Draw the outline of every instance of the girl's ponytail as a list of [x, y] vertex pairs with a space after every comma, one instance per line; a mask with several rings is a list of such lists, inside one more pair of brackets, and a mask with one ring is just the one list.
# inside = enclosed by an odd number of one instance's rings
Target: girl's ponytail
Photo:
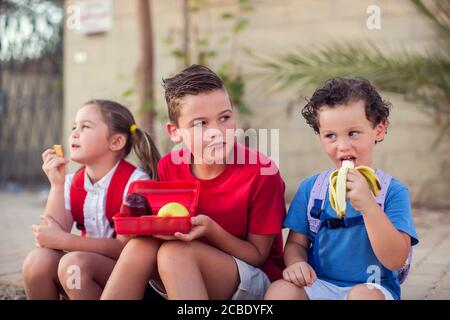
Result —
[[127, 139], [124, 149], [123, 157], [126, 158], [133, 149], [140, 162], [141, 167], [151, 178], [156, 180], [158, 178], [157, 171], [157, 165], [160, 158], [160, 154], [157, 149], [150, 135], [136, 126], [134, 117], [128, 108], [116, 102], [108, 100], [92, 100], [85, 103], [84, 105], [92, 104], [97, 105], [102, 113], [111, 134], [117, 133], [124, 134]]
[[131, 134], [133, 142], [132, 145], [135, 153], [140, 162], [141, 168], [148, 173], [151, 179], [158, 180], [157, 168], [158, 162], [161, 156], [154, 143], [150, 135], [146, 132], [136, 127]]

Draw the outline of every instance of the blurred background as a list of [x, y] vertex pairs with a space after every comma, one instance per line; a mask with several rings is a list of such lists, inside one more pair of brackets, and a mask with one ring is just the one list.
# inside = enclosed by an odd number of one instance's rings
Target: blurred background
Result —
[[77, 109], [86, 101], [93, 98], [106, 98], [120, 101], [131, 109], [139, 119], [139, 125], [152, 132], [163, 154], [170, 151], [171, 145], [162, 127], [168, 118], [161, 85], [162, 79], [193, 63], [207, 64], [224, 78], [237, 108], [240, 128], [280, 129], [279, 167], [287, 185], [287, 200], [291, 200], [300, 180], [331, 165], [321, 150], [317, 139], [299, 113], [313, 89], [332, 76], [363, 76], [372, 81], [393, 104], [390, 128], [386, 140], [377, 147], [375, 163], [409, 185], [414, 204], [441, 207], [450, 206], [449, 119], [449, 1], [414, 1], [332, 0], [318, 1], [296, 0], [208, 0], [124, 1], [113, 0], [59, 1], [3, 0], [1, 8], [0, 24], [1, 50], [0, 104], [1, 152], [0, 183], [9, 188], [37, 185], [47, 182], [41, 171], [41, 151], [55, 143], [65, 144]]
[[[299, 112], [314, 89], [335, 76], [361, 76], [370, 80], [393, 105], [387, 138], [375, 148], [375, 164], [405, 183], [410, 190], [416, 222], [424, 233], [430, 229], [429, 251], [419, 252], [424, 260], [433, 249], [450, 250], [450, 237], [446, 222], [450, 214], [450, 86], [450, 0], [438, 0], [150, 0], [0, 0], [0, 197], [2, 206], [8, 206], [0, 220], [1, 234], [15, 232], [17, 241], [13, 246], [0, 241], [0, 278], [20, 283], [20, 264], [27, 250], [33, 246], [33, 238], [27, 227], [37, 220], [45, 201], [48, 183], [41, 169], [43, 150], [56, 143], [66, 145], [76, 111], [87, 100], [98, 98], [117, 100], [130, 108], [138, 119], [138, 126], [151, 132], [163, 155], [173, 147], [163, 129], [168, 117], [160, 80], [195, 62], [208, 65], [223, 78], [235, 103], [240, 128], [279, 129], [278, 165], [287, 187], [286, 202], [290, 202], [302, 179], [333, 166], [322, 151], [318, 139], [302, 118]], [[425, 288], [416, 296], [424, 298], [435, 278], [418, 283]], [[450, 260], [438, 260], [442, 272], [450, 270]], [[450, 297], [450, 286], [440, 296]], [[73, 171], [78, 167], [72, 164], [68, 171]], [[423, 218], [427, 214], [434, 219]]]

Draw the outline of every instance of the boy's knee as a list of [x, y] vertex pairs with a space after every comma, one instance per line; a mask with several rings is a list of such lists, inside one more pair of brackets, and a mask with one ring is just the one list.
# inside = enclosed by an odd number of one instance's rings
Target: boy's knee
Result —
[[47, 276], [51, 273], [53, 268], [55, 270], [58, 263], [58, 254], [51, 249], [43, 248], [36, 248], [28, 254], [23, 263], [22, 268], [22, 273], [25, 281], [31, 281], [34, 279], [39, 279], [43, 277]]
[[380, 290], [373, 286], [364, 284], [361, 284], [356, 286], [352, 288], [348, 294], [346, 299], [349, 300], [385, 300], [385, 296], [384, 295]]
[[265, 300], [280, 300], [301, 299], [308, 299], [304, 289], [299, 287], [294, 284], [283, 279], [279, 279], [271, 284], [267, 290], [264, 297]]
[[160, 247], [157, 254], [157, 258], [158, 270], [170, 270], [173, 268], [179, 270], [179, 266], [180, 262], [193, 259], [194, 251], [195, 242], [170, 241], [166, 241]]
[[131, 239], [127, 242], [120, 255], [119, 259], [121, 262], [121, 264], [129, 265], [131, 267], [143, 267], [147, 268], [150, 263], [154, 263], [156, 258], [158, 248], [160, 244], [158, 240], [154, 238], [148, 237], [140, 237]]
[[285, 286], [286, 285], [282, 282], [285, 282], [285, 280], [281, 279], [272, 283], [268, 288], [265, 294], [264, 299], [267, 300], [273, 300], [278, 298], [279, 294], [279, 293], [284, 291], [283, 289]]

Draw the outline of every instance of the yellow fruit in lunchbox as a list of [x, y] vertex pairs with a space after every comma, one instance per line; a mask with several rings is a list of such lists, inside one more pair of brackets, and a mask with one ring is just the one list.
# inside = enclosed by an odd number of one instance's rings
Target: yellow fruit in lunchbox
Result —
[[187, 208], [183, 205], [177, 202], [172, 202], [163, 206], [158, 212], [157, 216], [162, 217], [169, 217], [184, 216], [188, 216], [189, 212]]

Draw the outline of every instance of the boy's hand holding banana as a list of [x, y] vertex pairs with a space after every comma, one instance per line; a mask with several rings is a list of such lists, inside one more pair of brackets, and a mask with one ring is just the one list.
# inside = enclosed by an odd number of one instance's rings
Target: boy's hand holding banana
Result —
[[366, 166], [359, 166], [355, 168], [353, 162], [349, 161], [343, 161], [342, 166], [331, 174], [329, 180], [329, 199], [332, 207], [336, 212], [339, 217], [344, 217], [346, 209], [346, 199], [349, 199], [353, 208], [363, 214], [373, 205], [377, 205], [374, 196], [376, 197], [379, 193], [381, 189], [381, 184], [373, 169]]

